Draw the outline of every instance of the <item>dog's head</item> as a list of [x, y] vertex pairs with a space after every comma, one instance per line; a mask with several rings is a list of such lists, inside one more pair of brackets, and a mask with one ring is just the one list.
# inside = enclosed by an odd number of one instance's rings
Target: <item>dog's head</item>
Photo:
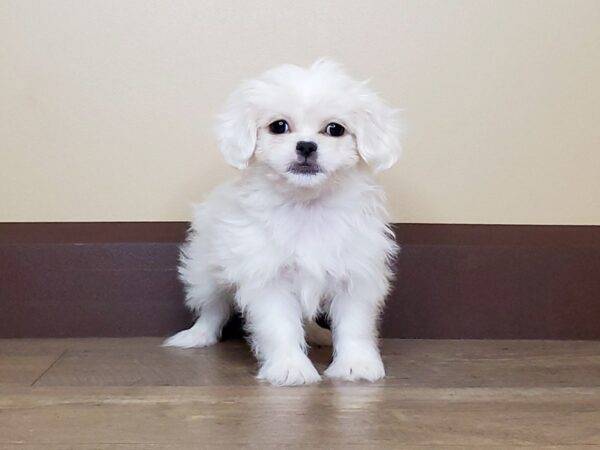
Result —
[[365, 82], [358, 82], [347, 76], [337, 64], [322, 59], [306, 69], [293, 65], [283, 65], [267, 71], [257, 79], [244, 82], [230, 97], [223, 113], [218, 116], [217, 131], [220, 148], [227, 162], [240, 170], [251, 164], [263, 164], [293, 184], [303, 186], [318, 185], [335, 173], [356, 166], [361, 159], [375, 171], [387, 169], [395, 163], [399, 155], [398, 124], [393, 110], [386, 106], [376, 94], [369, 90]]

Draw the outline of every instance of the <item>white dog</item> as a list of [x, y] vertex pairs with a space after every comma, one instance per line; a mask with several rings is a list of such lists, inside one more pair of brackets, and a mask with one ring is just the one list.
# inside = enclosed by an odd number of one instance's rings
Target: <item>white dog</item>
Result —
[[258, 378], [277, 385], [309, 384], [320, 381], [319, 374], [307, 356], [306, 332], [309, 341], [323, 341], [326, 332], [314, 323], [315, 316], [322, 311], [331, 319], [334, 357], [324, 376], [349, 380], [378, 380], [386, 375], [378, 348], [378, 317], [388, 290], [391, 276], [390, 264], [398, 249], [392, 232], [387, 225], [382, 190], [374, 182], [368, 172], [387, 169], [396, 162], [400, 149], [395, 111], [388, 107], [362, 82], [353, 81], [334, 62], [320, 60], [307, 69], [292, 65], [283, 65], [268, 71], [255, 80], [247, 81], [231, 95], [224, 112], [218, 117], [217, 132], [220, 148], [227, 162], [242, 171], [239, 179], [218, 188], [196, 207], [188, 240], [182, 250], [180, 276], [186, 287], [186, 304], [199, 316], [194, 325], [168, 339], [164, 345], [187, 348], [216, 344], [234, 306], [240, 309], [246, 320], [253, 349], [260, 363]]

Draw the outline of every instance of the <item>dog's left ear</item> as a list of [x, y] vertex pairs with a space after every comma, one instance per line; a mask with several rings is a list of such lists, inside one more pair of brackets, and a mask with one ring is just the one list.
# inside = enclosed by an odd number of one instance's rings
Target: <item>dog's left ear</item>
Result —
[[246, 168], [255, 151], [257, 136], [257, 121], [255, 115], [255, 111], [250, 102], [250, 98], [254, 89], [251, 82], [246, 82], [231, 94], [222, 113], [217, 116], [217, 121], [215, 129], [219, 144], [219, 148], [226, 162], [235, 168], [242, 169]]
[[389, 107], [375, 94], [369, 91], [361, 95], [363, 102], [358, 118], [355, 132], [359, 156], [376, 172], [386, 170], [396, 163], [401, 153], [400, 134], [400, 123], [397, 116], [397, 111]]

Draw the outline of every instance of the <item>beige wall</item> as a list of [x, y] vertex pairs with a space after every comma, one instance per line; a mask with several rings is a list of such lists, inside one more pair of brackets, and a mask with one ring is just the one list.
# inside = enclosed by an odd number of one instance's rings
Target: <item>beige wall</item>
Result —
[[374, 85], [393, 105], [404, 107], [408, 131], [404, 157], [396, 167], [382, 176], [395, 221], [415, 222], [600, 224], [600, 1], [552, 0], [327, 1], [241, 0], [184, 1], [98, 0], [48, 1], [0, 0], [0, 221], [187, 220], [190, 203], [234, 172], [221, 161], [211, 131], [212, 117], [237, 82], [279, 62], [307, 63], [326, 55], [342, 62], [354, 76], [373, 79]]

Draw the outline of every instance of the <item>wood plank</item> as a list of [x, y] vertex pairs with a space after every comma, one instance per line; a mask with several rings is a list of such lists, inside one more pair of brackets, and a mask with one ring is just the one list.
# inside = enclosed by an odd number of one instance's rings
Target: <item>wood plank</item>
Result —
[[[264, 449], [294, 448], [419, 449], [589, 448], [600, 445], [600, 342], [498, 341], [425, 341], [383, 340], [383, 354], [388, 368], [389, 378], [376, 384], [326, 381], [313, 387], [275, 388], [254, 381], [255, 364], [244, 341], [229, 341], [213, 347], [188, 351], [161, 348], [159, 338], [122, 339], [0, 340], [0, 355], [15, 363], [13, 371], [26, 373], [28, 366], [13, 358], [65, 352], [33, 387], [0, 382], [0, 449], [52, 450], [161, 449], [229, 448], [240, 446]], [[319, 349], [311, 355], [321, 370], [329, 360], [329, 349]]]
[[[600, 387], [600, 341], [507, 341], [383, 340], [383, 351], [388, 377], [377, 385], [412, 387], [512, 387], [545, 386]], [[256, 363], [244, 340], [230, 340], [208, 348], [185, 350], [159, 347], [162, 340], [154, 338], [130, 339], [76, 339], [54, 340], [68, 350], [63, 356], [36, 384], [42, 386], [139, 386], [255, 385]], [[310, 356], [320, 371], [324, 370], [331, 357], [331, 348], [312, 349]]]
[[[83, 444], [79, 443], [74, 445], [64, 444], [5, 444], [0, 446], [1, 450], [129, 450], [197, 450], [201, 448], [230, 449], [230, 445], [219, 445], [215, 444], [205, 445], [196, 443], [192, 444], [150, 444], [146, 443], [140, 444], [132, 443], [124, 444], [120, 443], [100, 444]], [[440, 446], [420, 445], [408, 445], [400, 444], [400, 448], [394, 443], [386, 446], [365, 444], [355, 445], [350, 443], [343, 446], [333, 444], [327, 448], [316, 444], [314, 448], [343, 449], [378, 450], [382, 449], [405, 450], [440, 450]], [[559, 445], [543, 446], [535, 445], [510, 445], [511, 449], [559, 450], [590, 450], [596, 446], [582, 445]], [[247, 443], [241, 448], [264, 450], [282, 450], [280, 445], [268, 445]], [[482, 450], [479, 445], [464, 445], [444, 445], [444, 449], [459, 450]], [[499, 450], [507, 450], [506, 445], [486, 445], [484, 449]], [[290, 449], [304, 450], [306, 448], [301, 445], [290, 443], [284, 447]]]
[[256, 362], [245, 342], [240, 340], [230, 341], [204, 349], [177, 349], [161, 347], [162, 339], [149, 338], [137, 339], [110, 339], [66, 340], [67, 351], [55, 365], [37, 382], [38, 386], [190, 386], [213, 385], [255, 385], [254, 373], [256, 369]]
[[0, 407], [3, 419], [0, 423], [0, 444], [26, 443], [62, 445], [131, 443], [181, 445], [208, 443], [225, 446], [237, 446], [249, 443], [271, 446], [293, 443], [309, 448], [377, 445], [382, 448], [391, 448], [402, 444], [438, 446], [455, 445], [487, 446], [552, 445], [600, 445], [600, 388], [473, 388], [451, 389], [369, 387], [355, 386], [292, 388], [275, 388], [257, 385], [230, 387], [124, 387], [118, 388], [70, 387], [35, 388], [3, 394], [0, 398]]
[[578, 386], [600, 387], [600, 341], [552, 341], [472, 340], [383, 340], [383, 353], [389, 378], [386, 382], [393, 385], [416, 387], [555, 387]]
[[4, 340], [0, 339], [0, 386], [4, 386], [8, 385], [12, 386], [23, 385], [28, 386], [36, 382], [59, 358], [65, 349], [64, 343], [57, 342], [53, 345], [49, 346], [38, 341], [28, 340]]

